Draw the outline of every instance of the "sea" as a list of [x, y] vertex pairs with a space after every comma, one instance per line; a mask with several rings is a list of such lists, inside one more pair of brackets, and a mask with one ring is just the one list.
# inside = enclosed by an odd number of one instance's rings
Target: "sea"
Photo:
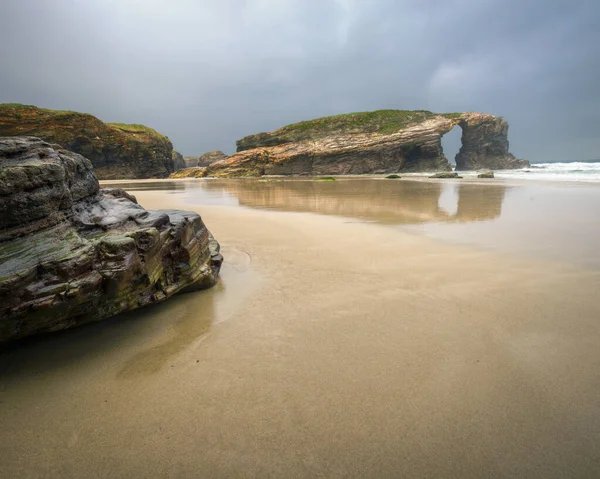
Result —
[[517, 170], [495, 171], [496, 178], [535, 180], [560, 181], [591, 183], [600, 183], [600, 160], [592, 160], [589, 161], [555, 162], [551, 163], [536, 163], [527, 168]]

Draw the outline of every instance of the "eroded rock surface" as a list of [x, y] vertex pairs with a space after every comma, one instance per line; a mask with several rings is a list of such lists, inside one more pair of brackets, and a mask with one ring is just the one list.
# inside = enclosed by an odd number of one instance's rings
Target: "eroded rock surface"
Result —
[[173, 150], [172, 155], [173, 163], [173, 167], [174, 171], [181, 169], [186, 168], [186, 163], [184, 158], [181, 153], [177, 152], [178, 151]]
[[21, 137], [17, 138], [0, 138], [0, 239], [0, 342], [48, 331], [61, 330], [161, 301], [178, 292], [207, 288], [215, 284], [222, 260], [218, 244], [212, 237], [198, 214], [187, 211], [147, 211], [138, 205], [134, 197], [119, 189], [100, 190], [89, 159], [66, 150], [56, 150], [49, 144], [37, 138]]
[[95, 175], [100, 179], [164, 178], [174, 171], [173, 145], [167, 137], [146, 126], [111, 123], [105, 123], [92, 115], [69, 111], [50, 110], [27, 105], [11, 104], [0, 104], [0, 136], [34, 136], [82, 155], [90, 160], [94, 168]]
[[475, 113], [467, 113], [458, 118], [458, 124], [462, 129], [462, 145], [456, 157], [456, 170], [475, 170], [484, 168], [492, 170], [524, 168], [530, 166], [528, 161], [515, 158], [509, 151], [508, 134], [508, 123], [503, 118]]
[[424, 111], [383, 110], [379, 111], [334, 116], [293, 124], [274, 131], [249, 136], [237, 141], [237, 153], [225, 159], [212, 163], [202, 170], [198, 168], [180, 172], [178, 177], [241, 177], [271, 175], [293, 175], [310, 176], [360, 174], [385, 174], [389, 173], [451, 171], [451, 166], [443, 153], [441, 137], [457, 125], [463, 129], [463, 147], [457, 158], [457, 168], [462, 169], [495, 168], [517, 168], [528, 165], [526, 161], [518, 160], [508, 152], [508, 123], [500, 117], [475, 113], [460, 113], [440, 114]]

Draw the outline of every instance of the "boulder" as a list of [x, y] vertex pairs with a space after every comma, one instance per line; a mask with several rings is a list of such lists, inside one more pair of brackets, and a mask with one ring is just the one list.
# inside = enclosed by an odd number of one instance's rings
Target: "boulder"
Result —
[[439, 179], [440, 179], [463, 178], [457, 174], [459, 173], [453, 172], [440, 172], [430, 176], [430, 178]]
[[120, 189], [101, 190], [89, 160], [68, 150], [57, 150], [50, 144], [34, 137], [0, 138], [0, 249], [0, 343], [39, 333], [65, 329], [165, 300], [176, 293], [207, 288], [216, 283], [222, 259], [218, 244], [212, 237], [199, 215], [194, 212], [169, 210], [147, 211], [132, 196]]
[[489, 179], [494, 178], [494, 172], [492, 171], [486, 171], [478, 173], [477, 178]]

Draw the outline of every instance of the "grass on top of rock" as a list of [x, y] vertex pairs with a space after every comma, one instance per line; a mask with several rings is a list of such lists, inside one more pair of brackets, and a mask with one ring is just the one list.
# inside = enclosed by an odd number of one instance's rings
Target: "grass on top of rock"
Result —
[[317, 138], [334, 132], [349, 133], [370, 133], [389, 134], [397, 131], [411, 124], [421, 122], [437, 115], [427, 110], [378, 110], [370, 112], [357, 112], [331, 116], [295, 123], [276, 130], [278, 136], [292, 135], [295, 140]]
[[153, 129], [144, 125], [138, 124], [111, 123], [107, 123], [107, 125], [125, 132], [130, 133], [142, 133], [150, 135], [160, 136], [164, 136]]
[[86, 115], [88, 114], [67, 110], [54, 110], [45, 108], [41, 108], [34, 105], [28, 105], [17, 103], [2, 103], [0, 106], [0, 111], [4, 110], [7, 111], [13, 110], [15, 113], [19, 113], [19, 111], [30, 110], [30, 111], [35, 110], [41, 113], [59, 115]]
[[335, 178], [331, 177], [319, 177], [321, 178], [317, 178], [313, 179], [313, 181], [320, 182], [331, 182], [336, 181]]
[[441, 115], [449, 119], [455, 119], [460, 118], [463, 114], [458, 112], [455, 112], [451, 113], [445, 113]]
[[387, 179], [399, 179], [402, 177], [399, 175], [395, 174], [391, 174], [384, 177]]

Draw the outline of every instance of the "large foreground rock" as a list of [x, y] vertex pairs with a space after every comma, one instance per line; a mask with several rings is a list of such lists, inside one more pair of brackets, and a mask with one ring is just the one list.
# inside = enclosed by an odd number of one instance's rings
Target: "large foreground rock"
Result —
[[388, 173], [450, 171], [451, 167], [442, 150], [441, 137], [457, 126], [463, 129], [462, 148], [456, 158], [457, 169], [502, 168], [518, 168], [529, 165], [526, 161], [516, 159], [508, 150], [508, 124], [500, 117], [475, 113], [458, 113], [440, 114], [424, 111], [383, 110], [322, 118], [286, 126], [275, 131], [248, 136], [237, 142], [237, 153], [227, 158], [208, 165], [205, 170], [191, 169], [179, 173], [178, 177], [189, 176], [237, 177], [271, 175], [303, 175], [312, 176], [358, 174], [384, 174]]
[[49, 144], [37, 138], [0, 138], [0, 287], [0, 342], [48, 331], [61, 330], [161, 301], [178, 292], [207, 288], [215, 284], [222, 260], [218, 244], [211, 236], [198, 214], [187, 211], [145, 211], [133, 198], [121, 189], [100, 190], [90, 162], [82, 156], [65, 150], [56, 150]]
[[0, 136], [34, 136], [82, 155], [89, 159], [93, 165], [96, 176], [100, 179], [164, 178], [176, 169], [174, 163], [179, 158], [173, 155], [173, 145], [167, 137], [146, 126], [111, 123], [105, 123], [91, 115], [77, 112], [52, 110], [17, 104], [0, 104]]

